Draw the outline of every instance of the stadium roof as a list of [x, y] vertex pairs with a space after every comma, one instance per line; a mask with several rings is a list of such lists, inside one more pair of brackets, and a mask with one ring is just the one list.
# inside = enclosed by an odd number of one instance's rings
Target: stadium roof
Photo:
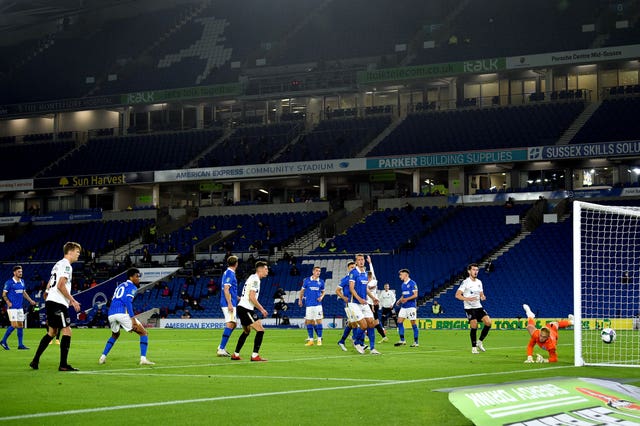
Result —
[[195, 3], [195, 0], [48, 0], [0, 0], [0, 45], [11, 45], [28, 39], [40, 37], [50, 32], [48, 24], [54, 24], [64, 18], [87, 14], [91, 14], [93, 19], [97, 17], [106, 21], [113, 17], [124, 17], [150, 10], [172, 7], [178, 4]]

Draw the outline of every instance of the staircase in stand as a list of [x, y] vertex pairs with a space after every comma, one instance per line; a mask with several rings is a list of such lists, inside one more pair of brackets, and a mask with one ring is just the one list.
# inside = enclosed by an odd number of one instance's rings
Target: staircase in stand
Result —
[[367, 155], [372, 150], [394, 130], [402, 123], [403, 119], [395, 120], [388, 126], [377, 136], [361, 151], [355, 157], [363, 157]]
[[595, 101], [590, 103], [558, 140], [556, 145], [564, 145], [568, 144], [590, 118], [599, 107], [602, 103], [602, 101]]
[[[490, 261], [493, 262], [511, 249], [520, 242], [529, 236], [532, 232], [525, 229], [525, 220], [524, 218], [520, 220], [521, 230], [518, 234], [507, 243], [499, 249], [484, 258], [479, 263], [481, 268]], [[435, 294], [434, 299], [438, 298], [445, 294], [450, 290], [459, 285], [467, 277], [463, 277], [456, 280], [456, 281]]]
[[317, 247], [320, 239], [320, 225], [316, 226], [305, 234], [298, 238], [296, 238], [289, 244], [283, 247], [282, 250], [294, 255], [298, 257], [305, 255]]

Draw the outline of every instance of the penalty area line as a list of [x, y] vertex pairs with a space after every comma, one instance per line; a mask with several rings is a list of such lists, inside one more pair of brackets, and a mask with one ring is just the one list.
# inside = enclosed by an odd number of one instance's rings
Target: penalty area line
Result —
[[[539, 370], [527, 369], [515, 371], [487, 373], [480, 373], [461, 375], [405, 380], [390, 381], [377, 383], [368, 383], [343, 386], [336, 386], [273, 392], [269, 392], [241, 395], [236, 395], [202, 398], [144, 403], [82, 409], [53, 412], [47, 412], [1, 417], [0, 421], [7, 421], [70, 415], [78, 415], [132, 409], [210, 402], [251, 398], [289, 395], [325, 391], [331, 391], [383, 386], [420, 383], [447, 380], [461, 379], [475, 377], [509, 375], [515, 373], [539, 372]], [[545, 371], [556, 369], [572, 368], [574, 366], [560, 366], [556, 367], [545, 368]]]

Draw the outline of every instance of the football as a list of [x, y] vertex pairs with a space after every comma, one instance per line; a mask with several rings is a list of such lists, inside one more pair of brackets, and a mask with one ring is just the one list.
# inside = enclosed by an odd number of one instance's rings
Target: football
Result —
[[609, 344], [613, 343], [614, 342], [616, 338], [616, 331], [610, 328], [603, 328], [601, 332], [601, 338], [604, 343]]

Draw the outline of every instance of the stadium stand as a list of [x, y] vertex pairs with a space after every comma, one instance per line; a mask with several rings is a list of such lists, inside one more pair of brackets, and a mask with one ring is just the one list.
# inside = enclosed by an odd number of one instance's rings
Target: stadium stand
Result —
[[[258, 0], [252, 0], [241, 4], [228, 0], [213, 3], [180, 4], [165, 8], [147, 10], [124, 17], [114, 16], [96, 23], [91, 14], [62, 23], [58, 29], [39, 38], [2, 48], [3, 57], [20, 58], [14, 62], [0, 67], [0, 71], [10, 76], [11, 84], [1, 84], [4, 104], [66, 98], [79, 98], [88, 94], [103, 95], [221, 83], [237, 82], [241, 70], [256, 70], [256, 60], [264, 60], [269, 67], [312, 62], [314, 69], [329, 73], [336, 67], [349, 67], [339, 62], [357, 58], [370, 58], [379, 67], [436, 63], [501, 56], [522, 55], [539, 53], [553, 46], [558, 51], [590, 48], [602, 31], [612, 30], [607, 45], [633, 44], [637, 37], [637, 25], [615, 30], [615, 22], [623, 17], [600, 1], [568, 2], [542, 2], [533, 7], [524, 0], [479, 1], [465, 2], [455, 9], [443, 0], [428, 3], [412, 0], [400, 8], [390, 0], [379, 1], [374, 8], [363, 0], [348, 3], [325, 1], [311, 4], [280, 0], [266, 7]], [[599, 31], [582, 31], [583, 24], [594, 24]], [[256, 10], [255, 18], [249, 18], [245, 10]], [[423, 42], [434, 42], [433, 48], [423, 48]], [[545, 22], [548, 30], [540, 31], [539, 22]]]
[[[0, 145], [0, 174], [2, 180], [8, 180], [20, 178], [29, 178], [33, 177], [41, 170], [49, 166], [55, 161], [74, 148], [74, 141], [59, 141], [57, 142], [47, 142], [11, 143]], [[34, 150], [38, 150], [38, 156], [33, 155]]]
[[[243, 69], [246, 87], [256, 87], [250, 80], [262, 72], [255, 61], [264, 58], [267, 66], [284, 65], [311, 62], [309, 70], [347, 69], [356, 74], [347, 61], [368, 56], [367, 69], [466, 60], [471, 58], [519, 55], [592, 47], [600, 33], [582, 31], [581, 24], [594, 23], [607, 28], [616, 18], [603, 2], [546, 2], [533, 9], [525, 0], [463, 1], [459, 11], [451, 11], [443, 0], [429, 2], [410, 0], [401, 8], [389, 0], [378, 1], [382, 14], [364, 0], [307, 3], [279, 0], [267, 7], [257, 0], [241, 3], [225, 0], [198, 7], [185, 5], [110, 21], [78, 38], [84, 28], [70, 27], [43, 39], [0, 48], [2, 56], [25, 58], [12, 65], [2, 64], [1, 104], [236, 82]], [[221, 129], [174, 131], [175, 122], [132, 125], [128, 130], [147, 134], [115, 137], [113, 129], [96, 129], [85, 144], [71, 131], [0, 137], [2, 180], [176, 169], [195, 164], [205, 167], [354, 158], [401, 117], [396, 104], [337, 108], [323, 112], [325, 120], [315, 123], [308, 114], [277, 110], [279, 123], [264, 125], [270, 116], [247, 116], [242, 112], [229, 113], [237, 127], [225, 138]], [[521, 224], [505, 225], [505, 213], [523, 216], [532, 205], [519, 203], [507, 211], [503, 206], [423, 207], [377, 210], [331, 240], [336, 249], [318, 248], [298, 259], [294, 276], [287, 259], [272, 263], [272, 274], [264, 281], [260, 301], [270, 313], [274, 310], [273, 291], [280, 286], [287, 292], [288, 316], [302, 317], [304, 310], [295, 304], [297, 291], [314, 264], [319, 264], [330, 292], [325, 301], [325, 317], [342, 317], [343, 311], [332, 291], [345, 270], [346, 256], [359, 252], [372, 253], [381, 286], [386, 281], [398, 292], [397, 269], [409, 267], [423, 302], [464, 275], [467, 263], [481, 261], [521, 232]], [[501, 106], [499, 97], [486, 109], [480, 98], [455, 95], [456, 110], [438, 110], [439, 104], [425, 99], [366, 155], [376, 156], [503, 149], [555, 144], [587, 106], [586, 89], [576, 88], [523, 94], [526, 105]], [[488, 294], [487, 309], [493, 317], [518, 317], [523, 301], [539, 308], [541, 317], [561, 317], [571, 311], [571, 220], [542, 225], [494, 262], [495, 272], [480, 272]], [[281, 213], [202, 216], [145, 246], [153, 254], [173, 254], [189, 259], [198, 243], [223, 230], [233, 232], [211, 252], [256, 253], [274, 260], [274, 250], [318, 226], [328, 213], [291, 213], [284, 204]], [[135, 220], [25, 226], [23, 235], [0, 244], [0, 256], [4, 262], [34, 262], [24, 266], [29, 290], [37, 292], [66, 240], [78, 240], [88, 252], [105, 253], [138, 236], [155, 221]], [[169, 317], [179, 318], [188, 307], [194, 318], [219, 317], [219, 294], [209, 284], [219, 277], [219, 266], [206, 261], [197, 269], [218, 268], [217, 272], [172, 277], [137, 296], [134, 309], [141, 311], [160, 306]], [[616, 86], [570, 143], [634, 141], [640, 138], [638, 84]], [[602, 42], [609, 47], [638, 41], [638, 25], [614, 31]], [[463, 317], [461, 303], [453, 298], [454, 287], [437, 298], [449, 316]], [[92, 271], [80, 262], [74, 292], [83, 288]], [[103, 307], [93, 307], [84, 324], [91, 324]], [[546, 191], [549, 186], [531, 186], [513, 191]], [[429, 302], [419, 309], [419, 317], [430, 317]], [[242, 281], [251, 270], [247, 261], [238, 279]], [[435, 39], [434, 49], [422, 49], [422, 42]], [[112, 82], [105, 78], [105, 71], [118, 75]], [[88, 76], [96, 76], [98, 84], [85, 83]], [[29, 59], [17, 51], [36, 51]], [[10, 277], [9, 263], [0, 272]], [[479, 189], [476, 194], [499, 192]], [[248, 16], [247, 9], [260, 11]]]
[[360, 118], [348, 118], [325, 120], [319, 123], [311, 132], [303, 134], [296, 144], [287, 147], [285, 151], [273, 161], [279, 162], [293, 162], [307, 160], [314, 160], [340, 158], [353, 158], [392, 122], [390, 115], [383, 115]]
[[221, 130], [201, 130], [120, 137], [110, 137], [91, 139], [87, 144], [83, 145], [44, 172], [43, 176], [66, 176], [70, 168], [80, 175], [170, 169], [179, 169], [202, 152], [223, 134]]
[[[479, 277], [483, 282], [487, 299], [483, 304], [492, 317], [509, 318], [522, 316], [521, 307], [524, 302], [539, 308], [538, 316], [548, 318], [562, 318], [573, 311], [571, 243], [572, 228], [570, 219], [563, 222], [543, 224], [493, 263], [495, 270], [489, 274], [482, 268]], [[456, 287], [436, 298], [443, 307], [447, 315], [456, 316], [463, 315], [462, 303], [453, 297]], [[430, 304], [420, 309], [420, 315], [431, 316]]]
[[[364, 218], [343, 233], [330, 240], [325, 248], [317, 247], [312, 253], [331, 253], [330, 248], [335, 245], [334, 253], [355, 253], [360, 251], [369, 253], [380, 252], [391, 252], [409, 244], [415, 244], [415, 240], [428, 231], [450, 213], [452, 208], [443, 209], [437, 208], [408, 208], [387, 209], [384, 211], [375, 211]], [[414, 243], [410, 242], [413, 238]]]
[[82, 241], [83, 250], [98, 253], [103, 253], [139, 237], [144, 229], [151, 225], [152, 221], [143, 219], [124, 221], [106, 221], [102, 222], [94, 221], [72, 224], [39, 225], [33, 227], [26, 233], [16, 240], [0, 245], [0, 254], [4, 260], [12, 260], [19, 261], [23, 259], [31, 261], [57, 261], [61, 254], [61, 249], [66, 241]]
[[[308, 213], [288, 213], [245, 215], [215, 216], [203, 216], [167, 235], [161, 235], [156, 243], [151, 244], [147, 247], [150, 253], [178, 253], [184, 256], [191, 253], [195, 244], [204, 239], [220, 231], [233, 231], [233, 234], [226, 238], [215, 251], [222, 252], [228, 251], [239, 252], [268, 252], [275, 247], [280, 247], [295, 236], [300, 234], [326, 217], [326, 212], [310, 212]], [[135, 254], [141, 255], [143, 249], [139, 249]]]
[[419, 113], [412, 113], [366, 156], [372, 156], [459, 151], [473, 149], [493, 149], [555, 144], [556, 141], [585, 108], [584, 102], [576, 101], [527, 105], [523, 106]]
[[217, 145], [197, 162], [200, 167], [211, 167], [244, 164], [264, 164], [273, 157], [297, 136], [303, 127], [292, 123], [279, 123], [262, 126], [249, 126], [237, 128], [230, 137], [226, 138], [221, 144]]
[[640, 109], [640, 97], [635, 96], [623, 96], [605, 99], [600, 106], [574, 137], [572, 138], [571, 143], [581, 143], [637, 140], [640, 136], [640, 124], [637, 119]]

